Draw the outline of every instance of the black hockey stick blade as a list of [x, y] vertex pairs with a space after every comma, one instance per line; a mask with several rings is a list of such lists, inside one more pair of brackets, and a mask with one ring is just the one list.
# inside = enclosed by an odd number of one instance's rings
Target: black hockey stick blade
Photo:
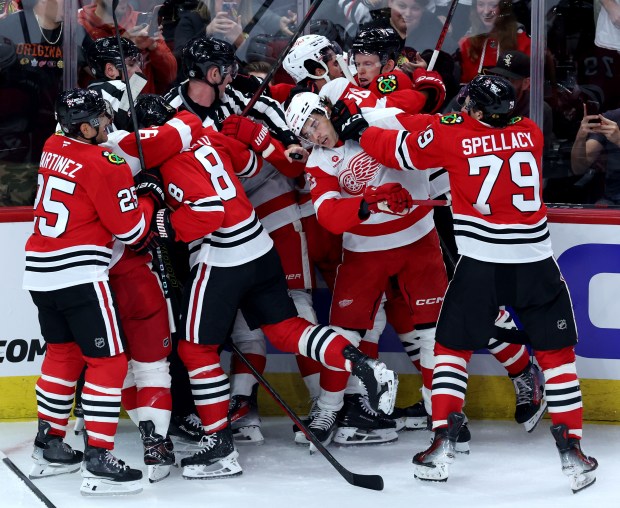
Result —
[[230, 343], [231, 349], [250, 370], [261, 385], [291, 419], [304, 434], [307, 438], [349, 484], [358, 487], [379, 491], [383, 490], [384, 486], [383, 478], [379, 475], [368, 475], [353, 473], [347, 469], [339, 462], [335, 458], [314, 435], [301, 420], [289, 405], [284, 401], [263, 376], [255, 368], [238, 348], [235, 344]]

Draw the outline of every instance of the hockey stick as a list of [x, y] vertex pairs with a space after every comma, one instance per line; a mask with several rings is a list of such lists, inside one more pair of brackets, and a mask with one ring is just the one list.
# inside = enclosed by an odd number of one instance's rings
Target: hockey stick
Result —
[[452, 0], [443, 26], [434, 50], [429, 63], [426, 70], [430, 71], [433, 70], [440, 51], [443, 45], [445, 39], [452, 19], [458, 4], [458, 0]]
[[305, 28], [316, 11], [321, 4], [323, 0], [314, 0], [296, 31], [287, 45], [281, 52], [278, 58], [250, 100], [243, 109], [241, 116], [246, 116], [251, 109], [265, 90], [268, 85], [292, 47]]
[[264, 14], [270, 7], [274, 0], [265, 0], [265, 1], [254, 15], [251, 20], [247, 23], [245, 27], [242, 28], [242, 33], [249, 34], [260, 20]]
[[[137, 117], [135, 110], [135, 105], [129, 80], [117, 17], [116, 9], [120, 0], [113, 0], [112, 5], [112, 14], [115, 30], [115, 34], [121, 59], [121, 67], [128, 97], [129, 109], [132, 119], [132, 121], [140, 165], [142, 171], [146, 170], [143, 151], [140, 136]], [[171, 295], [170, 282], [164, 261], [162, 250], [168, 250], [165, 246], [160, 245], [156, 248], [154, 253], [157, 264], [156, 268], [158, 272], [160, 279], [169, 314], [169, 320], [172, 334], [176, 327], [176, 315], [173, 309]]]
[[6, 465], [19, 479], [25, 483], [26, 487], [36, 495], [39, 500], [49, 508], [57, 508], [33, 483], [15, 464], [7, 455], [0, 451], [0, 456], [2, 460]]
[[379, 475], [364, 475], [351, 472], [338, 462], [319, 440], [313, 434], [292, 409], [280, 396], [244, 355], [235, 344], [230, 343], [231, 349], [251, 371], [256, 379], [276, 402], [298, 427], [304, 434], [307, 438], [348, 483], [354, 486], [375, 490], [383, 490], [384, 486], [383, 478]]

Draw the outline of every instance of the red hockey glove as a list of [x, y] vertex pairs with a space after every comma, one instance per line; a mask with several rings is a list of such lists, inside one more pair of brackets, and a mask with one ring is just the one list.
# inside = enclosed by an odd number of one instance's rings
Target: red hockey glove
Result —
[[429, 71], [419, 68], [414, 71], [413, 76], [413, 88], [417, 91], [426, 93], [428, 97], [425, 105], [424, 112], [430, 113], [434, 113], [438, 111], [444, 103], [446, 96], [446, 89], [440, 74], [435, 71]]
[[171, 224], [170, 216], [172, 212], [168, 209], [160, 209], [153, 214], [148, 232], [144, 236], [144, 237], [135, 244], [128, 246], [133, 250], [139, 254], [145, 254], [157, 248], [162, 243], [174, 242], [176, 234]]
[[147, 196], [154, 200], [156, 210], [165, 206], [165, 194], [163, 188], [162, 177], [159, 169], [153, 167], [153, 169], [142, 171], [134, 177], [136, 192], [136, 196]]
[[333, 106], [330, 118], [331, 122], [335, 129], [341, 141], [352, 140], [358, 142], [363, 132], [369, 125], [362, 115], [361, 110], [355, 101], [351, 100], [338, 100]]
[[268, 147], [271, 141], [271, 135], [266, 127], [253, 121], [248, 118], [237, 115], [231, 115], [223, 121], [221, 132], [226, 135], [233, 137], [250, 147], [254, 152], [261, 153]]
[[397, 215], [405, 215], [413, 205], [410, 193], [398, 183], [387, 183], [378, 187], [368, 186], [365, 189], [359, 216], [366, 219], [370, 214], [382, 212]]

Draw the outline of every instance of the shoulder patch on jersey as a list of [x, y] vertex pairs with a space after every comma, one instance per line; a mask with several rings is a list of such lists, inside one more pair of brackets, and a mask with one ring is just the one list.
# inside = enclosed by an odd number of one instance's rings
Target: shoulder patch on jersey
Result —
[[453, 125], [462, 123], [464, 121], [463, 116], [459, 113], [449, 113], [451, 114], [443, 115], [440, 119], [440, 123], [446, 125]]
[[376, 78], [377, 87], [379, 91], [383, 94], [390, 94], [398, 89], [398, 80], [394, 74], [390, 74], [386, 75], [381, 75]]
[[125, 159], [122, 157], [114, 153], [107, 151], [103, 151], [102, 154], [111, 164], [117, 165], [121, 165], [125, 163], [126, 163]]
[[523, 117], [519, 116], [515, 116], [509, 120], [508, 125], [513, 125], [523, 120]]

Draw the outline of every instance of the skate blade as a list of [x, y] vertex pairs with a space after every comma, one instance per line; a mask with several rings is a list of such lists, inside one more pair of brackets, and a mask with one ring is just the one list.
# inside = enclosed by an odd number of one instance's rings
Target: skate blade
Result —
[[171, 465], [165, 465], [158, 464], [154, 465], [147, 465], [147, 471], [148, 479], [150, 483], [156, 483], [165, 479], [170, 476]]
[[334, 443], [343, 446], [366, 446], [371, 445], [386, 444], [394, 442], [399, 439], [395, 429], [369, 430], [367, 431], [352, 427], [339, 427], [333, 439]]
[[303, 446], [307, 446], [311, 443], [301, 431], [297, 431], [296, 433], [295, 431], [294, 441], [296, 445]]
[[73, 464], [47, 463], [42, 464], [34, 463], [28, 476], [31, 479], [35, 479], [73, 473], [79, 471], [82, 463]]
[[139, 480], [128, 482], [115, 482], [107, 479], [97, 478], [84, 478], [80, 487], [80, 491], [83, 496], [110, 496], [131, 495], [140, 493], [143, 489], [141, 481]]
[[380, 395], [379, 400], [378, 409], [387, 415], [391, 414], [394, 410], [396, 399], [398, 383], [399, 383], [397, 374], [392, 371], [387, 371], [386, 375], [383, 376], [381, 383], [387, 385], [385, 392]]
[[226, 457], [218, 460], [212, 464], [202, 465], [192, 465], [184, 466], [182, 478], [189, 480], [202, 479], [221, 479], [229, 478], [241, 475], [243, 471], [237, 460], [238, 452], [235, 451]]
[[259, 426], [252, 425], [254, 426], [246, 426], [233, 429], [233, 436], [235, 444], [240, 445], [254, 445], [256, 446], [263, 445], [265, 441]]
[[578, 475], [570, 477], [570, 483], [573, 494], [575, 494], [583, 490], [592, 485], [596, 482], [596, 479], [594, 471], [589, 471], [591, 472], [582, 473]]
[[403, 430], [409, 431], [422, 430], [427, 430], [427, 416], [423, 417], [409, 417], [405, 418], [405, 425]]
[[525, 430], [529, 433], [533, 432], [544, 415], [547, 409], [547, 404], [546, 400], [543, 400], [539, 409], [534, 416], [533, 415], [530, 419], [523, 423]]
[[441, 482], [445, 482], [448, 480], [449, 472], [449, 464], [441, 464], [423, 465], [419, 464], [414, 466], [414, 478], [422, 481]]
[[455, 452], [460, 454], [469, 455], [470, 453], [470, 449], [469, 442], [456, 442], [455, 445]]

